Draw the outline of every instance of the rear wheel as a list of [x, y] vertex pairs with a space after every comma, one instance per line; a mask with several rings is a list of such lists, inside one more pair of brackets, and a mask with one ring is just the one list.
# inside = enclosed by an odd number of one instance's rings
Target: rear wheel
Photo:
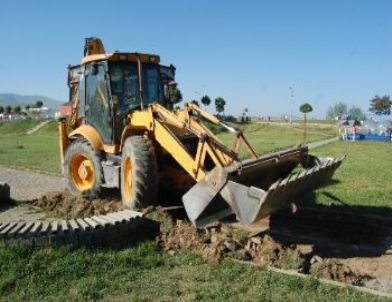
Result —
[[103, 181], [103, 174], [101, 162], [101, 154], [95, 151], [86, 140], [74, 140], [66, 150], [64, 160], [64, 177], [72, 193], [77, 194], [83, 193], [85, 195], [91, 198], [98, 197], [101, 193]]
[[157, 189], [158, 184], [157, 177], [157, 167], [154, 149], [152, 143], [148, 138], [141, 136], [132, 136], [127, 138], [124, 144], [122, 152], [121, 169], [121, 191], [123, 207], [131, 209], [143, 208], [147, 206], [156, 204], [157, 198]]

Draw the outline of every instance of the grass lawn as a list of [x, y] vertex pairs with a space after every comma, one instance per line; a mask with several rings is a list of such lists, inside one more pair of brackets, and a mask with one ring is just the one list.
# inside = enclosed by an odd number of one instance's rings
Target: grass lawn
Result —
[[0, 165], [25, 168], [53, 173], [60, 173], [60, 159], [57, 134], [57, 126], [56, 122], [51, 122], [43, 128], [29, 136], [25, 133], [39, 123], [39, 121], [31, 119], [29, 120], [6, 122], [0, 123]]
[[[294, 123], [291, 127], [288, 125], [276, 125], [272, 123], [253, 123], [242, 127], [242, 129], [248, 139], [254, 147], [259, 153], [276, 150], [296, 145], [304, 142], [303, 131], [302, 125]], [[337, 136], [336, 128], [332, 126], [327, 128], [318, 126], [309, 126], [307, 130], [307, 135], [306, 142], [315, 141], [329, 138]], [[218, 134], [218, 136], [226, 145], [231, 146], [233, 142], [233, 135], [227, 132]]]
[[[170, 301], [174, 300], [189, 301], [199, 300], [236, 301], [371, 301], [377, 299], [352, 290], [324, 285], [311, 278], [305, 280], [270, 272], [260, 267], [252, 267], [226, 260], [213, 264], [205, 264], [200, 257], [189, 252], [171, 256], [159, 249], [155, 242], [145, 242], [133, 247], [118, 249], [93, 249], [65, 247], [50, 248], [36, 251], [22, 247], [0, 248], [0, 301], [40, 300], [44, 301], [71, 300]], [[379, 207], [392, 205], [392, 201], [388, 199], [392, 192], [392, 185], [388, 182], [392, 177], [392, 163], [386, 160], [392, 155], [392, 146], [384, 143], [360, 142], [339, 142], [318, 149], [313, 152], [320, 155], [339, 156], [347, 153], [347, 158], [336, 174], [336, 184], [321, 189], [316, 192], [317, 201], [324, 203], [344, 203], [352, 205], [363, 205]], [[18, 131], [6, 134], [0, 126], [0, 163], [38, 168], [53, 172], [58, 171], [59, 162], [56, 131], [56, 123], [51, 124], [29, 137], [23, 134], [26, 129], [18, 125]], [[252, 124], [247, 127], [247, 135], [259, 152], [295, 144], [303, 139], [301, 129], [259, 124]], [[335, 135], [332, 127], [331, 133], [314, 129], [310, 129], [309, 140], [316, 140]], [[228, 139], [227, 133], [220, 134], [224, 140]], [[20, 143], [24, 148], [17, 147]], [[16, 142], [17, 137], [22, 138]]]
[[262, 268], [243, 265], [228, 260], [213, 264], [205, 264], [198, 255], [188, 252], [171, 256], [159, 250], [154, 242], [146, 242], [135, 247], [118, 250], [74, 248], [67, 247], [34, 251], [22, 248], [0, 248], [0, 301], [65, 301], [107, 300], [114, 301], [171, 301], [175, 300], [188, 301], [375, 301], [376, 298], [351, 290], [322, 285], [315, 279], [300, 279], [269, 272]]
[[33, 128], [40, 123], [40, 120], [34, 119], [24, 119], [26, 120], [8, 121], [4, 121], [0, 122], [0, 132], [3, 137], [3, 135], [12, 134], [25, 134], [28, 130]]
[[343, 204], [359, 206], [385, 207], [392, 207], [392, 184], [390, 180], [392, 179], [392, 144], [380, 142], [362, 141], [364, 142], [348, 142], [340, 141], [315, 150], [311, 152], [321, 156], [341, 156], [346, 154], [347, 156], [342, 165], [337, 171], [334, 177], [336, 184], [317, 190], [316, 195], [318, 202], [330, 204]]
[[[0, 165], [25, 168], [53, 173], [60, 173], [60, 159], [57, 132], [57, 124], [54, 120], [40, 130], [29, 136], [25, 133], [40, 122], [36, 120], [24, 120], [22, 121], [16, 121], [0, 123]], [[290, 147], [303, 141], [303, 133], [302, 126], [294, 124], [293, 127], [268, 124], [255, 124], [246, 125], [242, 127], [245, 133], [258, 152], [264, 152], [274, 150], [285, 147]], [[313, 141], [336, 136], [336, 131], [334, 127], [326, 129], [315, 126], [309, 126], [307, 140]], [[230, 146], [232, 145], [233, 137], [230, 133], [221, 133], [219, 136], [223, 142]]]

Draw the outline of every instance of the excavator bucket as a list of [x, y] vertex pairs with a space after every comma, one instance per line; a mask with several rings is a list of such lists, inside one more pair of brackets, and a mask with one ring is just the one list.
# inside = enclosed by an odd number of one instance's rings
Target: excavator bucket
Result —
[[[216, 167], [212, 170], [183, 196], [183, 203], [189, 218], [196, 227], [202, 227], [211, 222], [235, 214], [238, 220], [245, 225], [249, 225], [270, 214], [282, 208], [302, 195], [318, 188], [327, 183], [344, 158], [319, 158], [308, 154], [307, 147], [290, 148], [283, 151], [266, 154], [256, 159], [235, 162], [227, 167]], [[296, 169], [298, 166], [302, 166], [302, 170]]]

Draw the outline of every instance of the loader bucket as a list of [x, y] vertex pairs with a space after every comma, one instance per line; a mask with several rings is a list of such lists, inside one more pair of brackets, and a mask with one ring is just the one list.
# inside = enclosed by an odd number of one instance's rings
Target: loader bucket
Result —
[[[232, 214], [236, 215], [237, 219], [244, 225], [249, 225], [270, 214], [282, 208], [300, 196], [318, 188], [329, 180], [344, 158], [319, 158], [307, 154], [307, 147], [299, 147], [264, 155], [256, 159], [237, 162], [227, 167], [216, 167], [212, 170], [183, 196], [183, 204], [190, 220], [197, 227], [202, 227], [209, 223]], [[304, 169], [295, 173], [292, 171], [300, 164]]]

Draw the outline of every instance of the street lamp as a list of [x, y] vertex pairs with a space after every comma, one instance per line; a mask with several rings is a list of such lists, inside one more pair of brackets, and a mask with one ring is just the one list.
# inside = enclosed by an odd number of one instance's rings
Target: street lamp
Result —
[[294, 99], [294, 90], [290, 85], [289, 89], [290, 95], [290, 123], [292, 126], [292, 115], [293, 111]]

